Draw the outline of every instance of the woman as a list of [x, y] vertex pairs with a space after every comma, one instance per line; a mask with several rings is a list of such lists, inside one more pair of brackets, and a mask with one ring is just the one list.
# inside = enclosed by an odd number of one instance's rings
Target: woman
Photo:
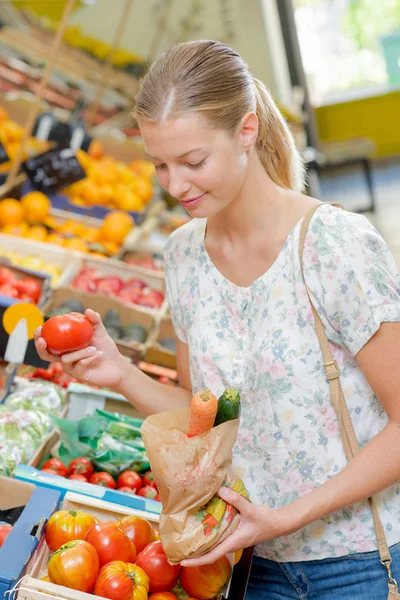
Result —
[[[234, 464], [250, 492], [251, 504], [227, 488], [219, 494], [239, 510], [242, 520], [236, 532], [203, 558], [184, 562], [189, 565], [207, 563], [230, 551], [256, 544], [256, 554], [248, 589], [248, 599], [318, 598], [369, 599], [387, 598], [387, 572], [380, 562], [368, 497], [377, 493], [379, 510], [392, 553], [394, 575], [400, 575], [400, 437], [400, 304], [398, 272], [388, 248], [367, 219], [324, 204], [316, 210], [308, 228], [304, 253], [305, 282], [328, 335], [330, 348], [339, 366], [346, 399], [362, 451], [347, 465], [323, 366], [322, 356], [300, 267], [298, 251], [301, 219], [318, 201], [302, 194], [303, 168], [289, 130], [263, 84], [252, 77], [244, 61], [229, 46], [213, 41], [200, 41], [172, 46], [151, 68], [142, 83], [135, 107], [147, 154], [154, 163], [160, 184], [185, 207], [194, 219], [171, 235], [165, 251], [167, 291], [178, 341], [179, 389], [165, 387], [148, 378], [121, 357], [95, 312], [86, 313], [96, 328], [91, 347], [61, 357], [65, 371], [77, 379], [107, 386], [125, 395], [144, 415], [188, 406], [194, 390], [210, 387], [216, 395], [232, 385], [240, 389], [242, 400], [241, 426], [234, 452]], [[43, 358], [52, 359], [37, 332], [37, 348]]]

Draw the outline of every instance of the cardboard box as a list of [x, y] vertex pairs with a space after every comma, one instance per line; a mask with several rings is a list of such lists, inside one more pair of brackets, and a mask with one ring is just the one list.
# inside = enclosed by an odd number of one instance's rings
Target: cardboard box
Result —
[[35, 484], [39, 486], [59, 491], [63, 499], [69, 491], [74, 491], [80, 494], [99, 499], [115, 504], [156, 514], [160, 514], [162, 506], [159, 502], [138, 496], [121, 492], [101, 486], [68, 479], [42, 472], [29, 465], [18, 465], [14, 472], [15, 479]]
[[[99, 313], [103, 319], [109, 309], [114, 309], [118, 311], [123, 326], [134, 323], [138, 323], [145, 328], [148, 338], [152, 333], [156, 326], [156, 321], [152, 313], [153, 311], [146, 312], [142, 310], [137, 310], [136, 306], [123, 303], [114, 297], [109, 297], [83, 291], [70, 287], [59, 287], [54, 293], [43, 309], [45, 316], [49, 316], [52, 311], [57, 308], [66, 301], [72, 299], [77, 299], [81, 301], [85, 309], [90, 308]], [[136, 361], [134, 356], [129, 357], [136, 363], [144, 350], [145, 344], [133, 341], [127, 342], [116, 339], [116, 343], [122, 354], [129, 355], [128, 349], [138, 350]], [[72, 270], [76, 270], [75, 264], [69, 273], [71, 275]]]
[[58, 507], [61, 495], [59, 491], [36, 487], [33, 484], [0, 477], [0, 510], [6, 510], [22, 506], [26, 506], [15, 523], [13, 528], [0, 550], [0, 599], [5, 598], [5, 593], [13, 588], [29, 567], [29, 563], [40, 543], [46, 521]]

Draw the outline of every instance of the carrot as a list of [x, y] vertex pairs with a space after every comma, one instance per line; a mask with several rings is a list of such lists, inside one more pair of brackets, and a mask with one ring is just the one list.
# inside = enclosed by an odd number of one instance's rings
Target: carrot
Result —
[[195, 437], [209, 430], [213, 427], [218, 408], [218, 401], [211, 391], [207, 389], [196, 393], [191, 400], [191, 410], [187, 434], [187, 437]]

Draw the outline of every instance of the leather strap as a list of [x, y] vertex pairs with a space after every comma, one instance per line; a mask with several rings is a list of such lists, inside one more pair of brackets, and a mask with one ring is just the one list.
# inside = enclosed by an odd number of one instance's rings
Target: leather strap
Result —
[[[315, 322], [315, 328], [322, 352], [324, 361], [324, 368], [330, 389], [331, 399], [339, 421], [340, 432], [347, 460], [351, 461], [360, 450], [345, 399], [340, 380], [340, 373], [337, 363], [333, 358], [323, 323], [313, 304], [304, 276], [303, 254], [306, 236], [309, 224], [315, 212], [323, 203], [319, 203], [310, 209], [303, 219], [300, 232], [299, 251], [300, 265], [304, 283], [311, 306]], [[389, 584], [392, 594], [397, 592], [397, 586], [391, 572], [390, 566], [392, 561], [382, 523], [373, 497], [369, 501], [372, 513], [376, 534], [378, 548], [381, 561], [388, 571]], [[343, 209], [340, 204], [332, 203], [333, 206]]]

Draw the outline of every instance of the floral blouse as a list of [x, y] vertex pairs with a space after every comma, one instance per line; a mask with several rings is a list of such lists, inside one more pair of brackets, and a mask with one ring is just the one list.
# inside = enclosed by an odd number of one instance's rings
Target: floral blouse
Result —
[[[208, 255], [204, 242], [206, 219], [194, 219], [174, 232], [168, 241], [165, 252], [167, 290], [176, 334], [189, 348], [191, 380], [194, 392], [208, 387], [218, 396], [228, 387], [235, 387], [240, 391], [242, 402], [241, 424], [234, 452], [233, 465], [249, 491], [252, 502], [272, 508], [282, 507], [311, 492], [345, 467], [346, 462], [336, 417], [323, 367], [323, 357], [315, 331], [311, 309], [300, 270], [298, 249], [301, 220], [292, 230], [273, 265], [249, 287], [235, 286], [219, 272]], [[359, 443], [362, 447], [386, 426], [388, 417], [357, 364], [355, 356], [379, 328], [381, 322], [400, 322], [400, 280], [394, 260], [382, 238], [365, 217], [344, 211], [330, 205], [322, 205], [314, 214], [308, 229], [304, 254], [305, 279], [315, 306], [323, 320], [333, 356], [340, 368], [342, 385]], [[290, 535], [260, 544], [256, 550], [259, 556], [282, 562], [319, 559], [375, 550], [377, 546], [369, 505], [366, 501], [332, 514]], [[377, 502], [389, 545], [400, 542], [400, 484], [396, 484], [377, 495]]]

